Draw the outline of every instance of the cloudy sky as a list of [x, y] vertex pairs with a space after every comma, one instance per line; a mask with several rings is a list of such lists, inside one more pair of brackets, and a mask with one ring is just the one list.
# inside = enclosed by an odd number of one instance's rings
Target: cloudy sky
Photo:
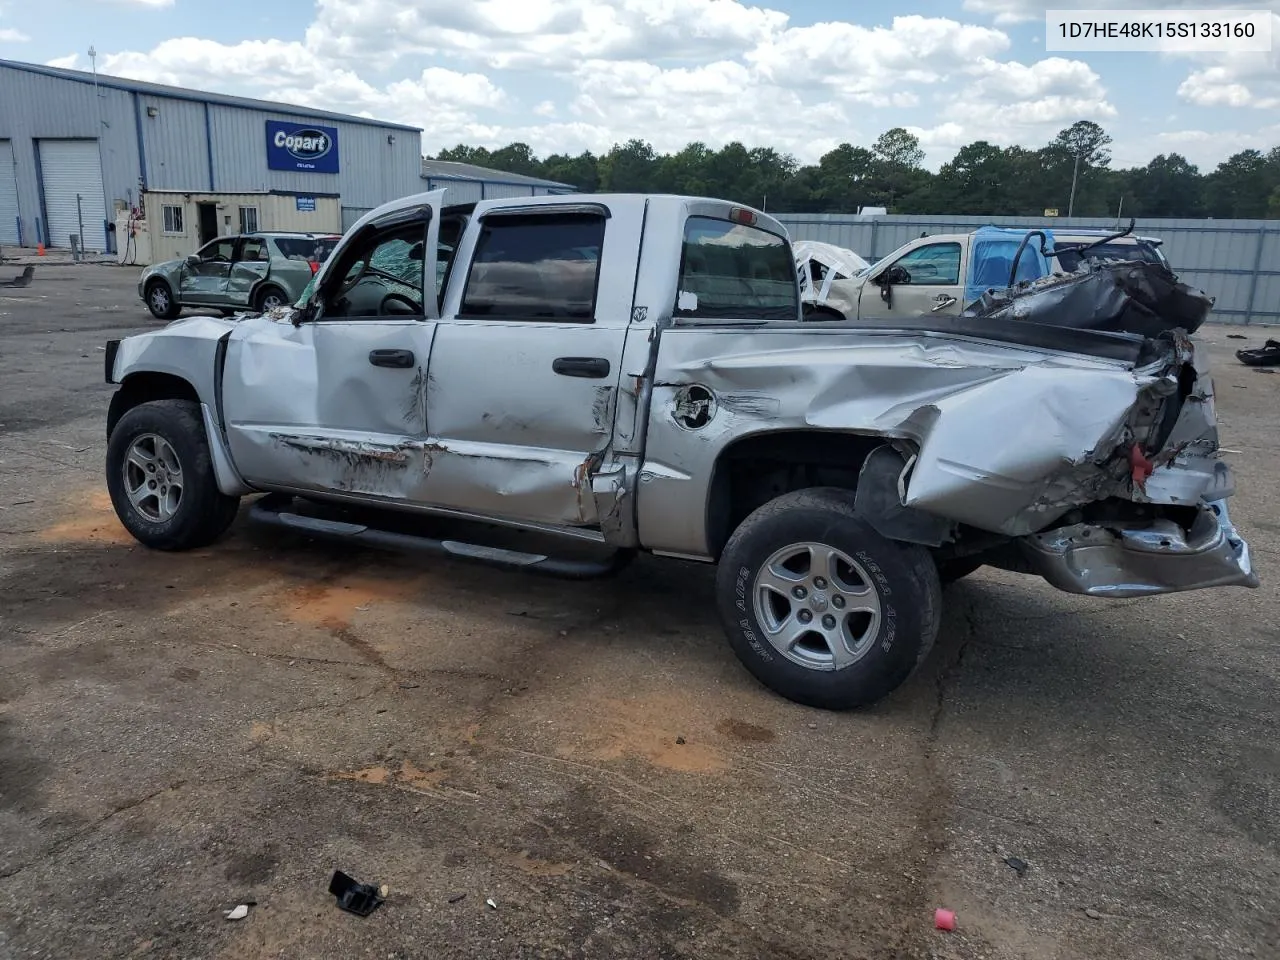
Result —
[[[538, 153], [607, 150], [610, 145], [636, 136], [667, 152], [692, 141], [773, 146], [809, 162], [842, 141], [867, 145], [887, 127], [903, 125], [920, 135], [932, 169], [972, 139], [1037, 146], [1077, 118], [1097, 121], [1112, 133], [1116, 164], [1141, 164], [1159, 152], [1179, 151], [1206, 170], [1240, 148], [1280, 146], [1280, 0], [1122, 0], [901, 0], [895, 3], [830, 0], [605, 0], [0, 0], [0, 58], [89, 69], [89, 46], [96, 47], [99, 72], [356, 113], [422, 126], [425, 153], [461, 142], [492, 147], [523, 139]], [[1271, 10], [1275, 44], [1268, 54], [1045, 53], [1045, 8], [1175, 8]]]

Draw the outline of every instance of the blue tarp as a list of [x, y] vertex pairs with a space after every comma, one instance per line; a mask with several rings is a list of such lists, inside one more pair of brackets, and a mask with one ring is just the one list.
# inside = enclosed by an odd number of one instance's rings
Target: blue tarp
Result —
[[[1027, 235], [1027, 230], [992, 227], [983, 227], [976, 231], [971, 242], [970, 265], [965, 292], [965, 304], [971, 303], [989, 289], [1003, 290], [1009, 286], [1010, 272], [1017, 249]], [[1029, 280], [1049, 275], [1052, 269], [1047, 258], [1040, 253], [1041, 241], [1040, 236], [1031, 236], [1019, 261], [1016, 281]], [[1044, 245], [1051, 250], [1054, 244], [1052, 231], [1046, 228]]]

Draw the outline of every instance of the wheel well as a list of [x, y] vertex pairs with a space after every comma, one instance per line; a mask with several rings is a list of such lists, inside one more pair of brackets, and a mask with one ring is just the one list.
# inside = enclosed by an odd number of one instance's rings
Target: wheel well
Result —
[[164, 277], [160, 276], [153, 276], [147, 280], [144, 286], [144, 290], [148, 290], [157, 285], [162, 285], [169, 289], [172, 295], [172, 287]]
[[273, 289], [277, 291], [287, 300], [288, 298], [288, 293], [282, 285], [269, 279], [264, 279], [257, 284], [253, 289], [252, 300], [255, 304], [267, 289]]
[[851, 434], [808, 431], [778, 431], [745, 438], [734, 443], [720, 454], [713, 472], [707, 506], [708, 547], [713, 557], [718, 558], [733, 531], [754, 510], [776, 497], [795, 490], [818, 486], [855, 489], [863, 462], [872, 450], [884, 443], [883, 438]]
[[189, 382], [175, 375], [153, 372], [145, 372], [128, 375], [112, 397], [108, 412], [106, 431], [109, 438], [120, 418], [129, 410], [143, 403], [167, 399], [178, 399], [199, 402], [198, 393]]

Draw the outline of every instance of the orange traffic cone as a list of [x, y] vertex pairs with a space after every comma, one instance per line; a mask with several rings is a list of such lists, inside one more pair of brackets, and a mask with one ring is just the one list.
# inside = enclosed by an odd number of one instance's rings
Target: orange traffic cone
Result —
[[38, 242], [37, 249], [37, 255], [43, 257], [45, 254], [45, 247], [43, 242]]

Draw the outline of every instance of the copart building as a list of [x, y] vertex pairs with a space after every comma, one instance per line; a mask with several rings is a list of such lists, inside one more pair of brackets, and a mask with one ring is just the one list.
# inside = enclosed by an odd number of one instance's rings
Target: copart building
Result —
[[221, 234], [267, 230], [339, 233], [365, 211], [386, 201], [434, 187], [448, 187], [446, 202], [468, 202], [478, 196], [571, 192], [570, 186], [471, 167], [465, 170], [424, 170], [420, 128], [290, 105], [203, 92], [68, 69], [0, 60], [0, 245], [69, 247], [75, 238], [83, 250], [117, 254], [123, 262], [142, 264], [182, 256]]

